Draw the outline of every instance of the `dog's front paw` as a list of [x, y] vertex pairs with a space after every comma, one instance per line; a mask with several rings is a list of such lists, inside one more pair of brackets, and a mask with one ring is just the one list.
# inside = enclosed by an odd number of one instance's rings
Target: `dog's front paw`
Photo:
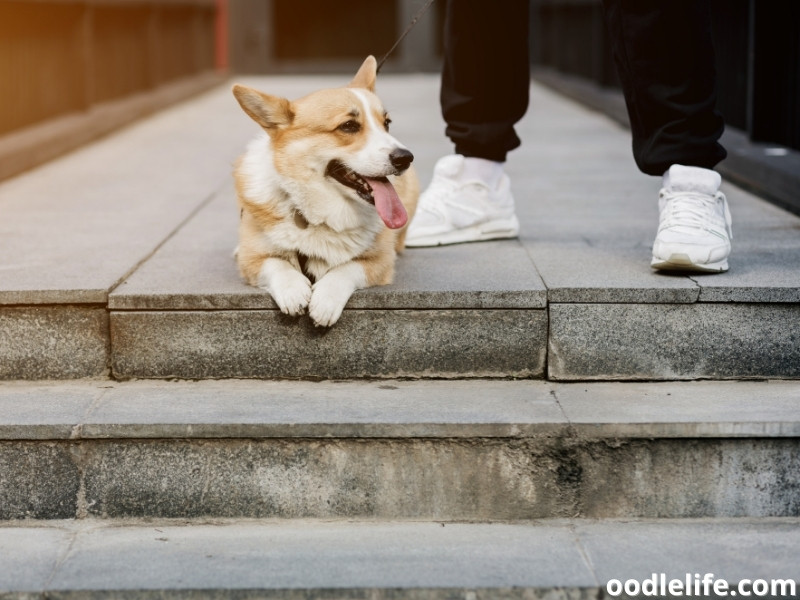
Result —
[[268, 258], [262, 264], [258, 278], [258, 286], [269, 292], [283, 314], [297, 316], [304, 314], [312, 295], [311, 284], [307, 277], [285, 260], [274, 258]]
[[339, 319], [343, 310], [354, 290], [352, 282], [346, 278], [338, 277], [331, 272], [313, 285], [311, 300], [309, 306], [309, 314], [316, 326], [329, 327], [335, 324]]
[[351, 262], [337, 267], [326, 274], [313, 285], [311, 300], [309, 306], [309, 313], [316, 326], [329, 327], [338, 321], [351, 295], [358, 289], [366, 287], [367, 283], [365, 271], [361, 265], [355, 262]]
[[300, 276], [279, 289], [274, 289], [269, 291], [282, 313], [292, 316], [304, 315], [308, 306], [312, 296], [312, 286], [307, 278]]

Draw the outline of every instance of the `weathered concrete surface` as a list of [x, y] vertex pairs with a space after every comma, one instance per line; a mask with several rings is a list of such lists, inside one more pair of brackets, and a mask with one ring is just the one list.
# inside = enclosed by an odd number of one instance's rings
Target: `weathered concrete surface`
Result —
[[72, 453], [74, 446], [44, 442], [0, 442], [0, 519], [59, 519], [76, 517], [81, 476], [79, 467]]
[[503, 442], [449, 441], [322, 440], [207, 441], [195, 443], [176, 441], [164, 442], [99, 444], [85, 443], [85, 491], [89, 514], [103, 518], [153, 516], [158, 517], [358, 518], [448, 520], [509, 520], [567, 514], [557, 493], [556, 463], [548, 457], [532, 457], [527, 450], [508, 448]]
[[[13, 311], [36, 305], [47, 311], [57, 304], [70, 313], [78, 305], [124, 311], [152, 311], [150, 332], [142, 315], [132, 313], [118, 321], [118, 337], [97, 340], [96, 322], [77, 323], [54, 336], [31, 334], [16, 323], [12, 343], [0, 346], [0, 378], [101, 376], [113, 341], [119, 376], [256, 377], [543, 376], [547, 300], [557, 318], [550, 341], [550, 373], [557, 378], [797, 377], [796, 309], [800, 299], [800, 219], [725, 183], [734, 219], [734, 249], [729, 273], [711, 276], [663, 276], [649, 270], [650, 248], [656, 230], [659, 180], [638, 174], [630, 154], [629, 134], [603, 117], [533, 84], [531, 110], [517, 127], [525, 144], [507, 162], [522, 228], [520, 240], [407, 251], [399, 262], [396, 284], [355, 293], [346, 313], [362, 322], [324, 335], [271, 314], [274, 305], [265, 293], [240, 283], [232, 258], [236, 217], [230, 174], [232, 162], [259, 128], [240, 111], [226, 86], [150, 118], [95, 144], [0, 185], [0, 304]], [[393, 132], [414, 151], [423, 186], [428, 183], [436, 158], [451, 151], [437, 107], [438, 76], [382, 76], [378, 88], [394, 116]], [[251, 78], [246, 83], [290, 98], [347, 81], [347, 76]], [[265, 333], [288, 351], [264, 355], [261, 340]], [[74, 360], [49, 353], [59, 335], [78, 347], [58, 342]], [[690, 347], [677, 335], [687, 327], [696, 332]], [[412, 343], [429, 346], [401, 359]], [[180, 313], [185, 310], [231, 312], [227, 315]], [[169, 340], [159, 340], [155, 329], [163, 324]], [[80, 340], [93, 340], [91, 358]], [[628, 324], [612, 316], [633, 314]], [[349, 343], [327, 344], [341, 336]], [[368, 358], [359, 345], [367, 339]], [[489, 320], [482, 311], [497, 310]], [[23, 313], [35, 324], [34, 313]]]
[[800, 514], [800, 452], [800, 382], [551, 383], [538, 381], [428, 381], [273, 382], [249, 381], [11, 382], [0, 385], [0, 518], [131, 517], [293, 517], [466, 520], [495, 521], [559, 516], [624, 517], [783, 516]]
[[[109, 296], [109, 308], [117, 310], [190, 310], [277, 309], [268, 292], [246, 285], [241, 280], [231, 252], [237, 243], [238, 211], [232, 183], [168, 241], [139, 269]], [[515, 309], [546, 308], [546, 294], [544, 286], [525, 251], [516, 240], [436, 249], [410, 249], [397, 258], [395, 284], [357, 291], [350, 299], [346, 309], [431, 309], [482, 308]]]
[[687, 573], [712, 573], [734, 584], [742, 579], [799, 579], [796, 557], [800, 551], [800, 522], [796, 519], [756, 520], [709, 520], [607, 521], [557, 520], [523, 524], [452, 524], [424, 523], [295, 521], [290, 523], [232, 520], [188, 525], [171, 521], [97, 523], [91, 520], [51, 523], [45, 526], [16, 523], [2, 523], [0, 541], [0, 559], [0, 587], [13, 599], [41, 597], [64, 599], [122, 598], [126, 600], [224, 598], [239, 600], [266, 598], [285, 600], [335, 599], [404, 600], [509, 600], [606, 598], [605, 583], [611, 579], [646, 579], [657, 573], [684, 580]]
[[253, 123], [237, 108], [226, 84], [210, 92], [144, 119], [118, 132], [45, 165], [0, 184], [0, 203], [3, 213], [0, 223], [0, 254], [4, 264], [0, 272], [0, 304], [105, 303], [109, 291], [154, 251], [193, 211], [230, 180], [231, 164], [255, 130]]
[[611, 452], [593, 445], [580, 447], [563, 460], [563, 467], [576, 489], [580, 516], [601, 518], [658, 517], [670, 518], [693, 517], [800, 516], [800, 455], [797, 438], [771, 440], [758, 439], [716, 440], [671, 440], [623, 442]]
[[647, 438], [755, 438], [800, 437], [798, 414], [800, 410], [800, 382], [785, 380], [758, 381], [643, 382], [552, 383], [553, 394], [569, 423], [570, 428], [580, 437], [591, 439], [615, 438], [624, 439]]
[[737, 519], [727, 520], [636, 521], [631, 522], [609, 521], [574, 521], [575, 531], [589, 563], [593, 565], [598, 581], [606, 582], [612, 579], [624, 580], [631, 578], [641, 580], [652, 577], [653, 573], [663, 573], [669, 578], [685, 579], [687, 575], [711, 573], [733, 584], [743, 579], [800, 579], [800, 570], [796, 562], [799, 531], [797, 520], [761, 520]]
[[719, 304], [697, 303], [692, 305], [644, 304], [551, 304], [549, 310], [550, 321], [548, 367], [548, 377], [559, 380], [612, 379], [671, 379], [800, 377], [800, 304]]
[[421, 377], [542, 377], [544, 372], [548, 318], [544, 310], [353, 310], [345, 311], [339, 322], [330, 329], [315, 328], [307, 317], [292, 318], [275, 311], [228, 311], [112, 312], [111, 327], [114, 343], [112, 366], [114, 377], [193, 378], [227, 377], [308, 378]]
[[26, 307], [0, 307], [0, 379], [33, 379], [94, 377], [107, 376], [110, 351], [110, 343], [108, 338], [109, 320], [107, 311], [103, 307], [81, 306], [30, 306]]
[[243, 380], [160, 381], [0, 382], [0, 440], [26, 440], [268, 438], [505, 439], [547, 436], [596, 440], [656, 438], [800, 438], [800, 382], [782, 381], [625, 382], [561, 383], [526, 380], [491, 380], [273, 381]]
[[762, 517], [800, 516], [800, 456], [796, 438], [702, 439], [583, 439], [578, 437], [546, 436], [520, 439], [487, 438], [371, 439], [360, 438], [87, 440], [70, 442], [0, 442], [2, 495], [0, 518], [139, 517], [197, 518], [204, 517], [399, 519], [489, 522], [576, 516], [597, 518]]
[[549, 303], [659, 303], [680, 304], [697, 302], [700, 294], [700, 288], [695, 282], [684, 276], [656, 276], [647, 262], [642, 260], [641, 248], [614, 248], [598, 247], [585, 242], [570, 244], [562, 242], [531, 242], [526, 243], [538, 269], [546, 284]]

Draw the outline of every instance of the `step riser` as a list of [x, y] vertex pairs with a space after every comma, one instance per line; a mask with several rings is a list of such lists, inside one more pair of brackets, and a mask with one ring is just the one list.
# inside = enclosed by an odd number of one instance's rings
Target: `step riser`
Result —
[[547, 320], [545, 311], [491, 310], [392, 311], [372, 310], [345, 311], [337, 326], [327, 330], [313, 327], [307, 318], [297, 320], [273, 311], [208, 311], [111, 313], [112, 338], [115, 342], [112, 371], [116, 377], [245, 378], [326, 378], [479, 376], [486, 377], [540, 377], [544, 375]]
[[0, 447], [0, 519], [98, 517], [238, 517], [400, 519], [500, 521], [556, 517], [625, 518], [733, 517], [800, 516], [800, 445], [797, 439], [679, 439], [586, 441], [540, 438], [523, 440], [288, 440], [284, 439], [179, 441], [156, 440], [56, 442], [3, 442]]
[[103, 308], [61, 307], [14, 307], [0, 308], [0, 380], [66, 379], [107, 376], [110, 349], [108, 312]]
[[639, 304], [550, 304], [549, 377], [558, 380], [648, 379], [674, 380], [703, 378], [722, 379], [765, 377], [800, 378], [800, 305], [736, 304], [701, 303], [685, 305]]
[[109, 312], [101, 307], [24, 307], [0, 309], [0, 380], [64, 379], [109, 376], [120, 378], [255, 378], [492, 377], [547, 378], [555, 380], [668, 380], [764, 378], [800, 378], [800, 308], [796, 305], [723, 305], [698, 303], [689, 305], [633, 304], [551, 304], [548, 310], [346, 310], [339, 324], [329, 330], [315, 329], [307, 319], [292, 319], [274, 311], [195, 311]]

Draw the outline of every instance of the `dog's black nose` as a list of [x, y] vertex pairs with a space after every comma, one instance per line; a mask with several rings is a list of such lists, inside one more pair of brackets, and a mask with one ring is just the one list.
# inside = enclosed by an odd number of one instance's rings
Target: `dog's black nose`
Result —
[[389, 157], [392, 165], [400, 172], [406, 170], [410, 165], [414, 158], [413, 154], [406, 149], [396, 149], [391, 152]]

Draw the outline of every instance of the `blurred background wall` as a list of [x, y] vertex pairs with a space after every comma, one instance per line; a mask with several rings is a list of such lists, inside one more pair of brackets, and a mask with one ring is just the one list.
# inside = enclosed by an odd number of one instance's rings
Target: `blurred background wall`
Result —
[[[36, 127], [45, 124], [51, 138], [58, 133], [62, 142], [51, 144], [52, 155], [136, 117], [219, 82], [225, 74], [351, 72], [367, 54], [383, 56], [425, 1], [419, 0], [97, 0], [0, 0], [0, 179], [48, 157], [42, 149], [33, 151]], [[800, 1], [754, 0], [712, 0], [720, 87], [719, 106], [728, 124], [753, 139], [800, 150]], [[569, 79], [614, 93], [618, 83], [603, 22], [600, 0], [531, 0], [531, 59], [536, 76], [552, 85]], [[445, 0], [437, 0], [386, 64], [384, 72], [439, 71]], [[63, 126], [64, 119], [82, 117], [80, 126]]]

